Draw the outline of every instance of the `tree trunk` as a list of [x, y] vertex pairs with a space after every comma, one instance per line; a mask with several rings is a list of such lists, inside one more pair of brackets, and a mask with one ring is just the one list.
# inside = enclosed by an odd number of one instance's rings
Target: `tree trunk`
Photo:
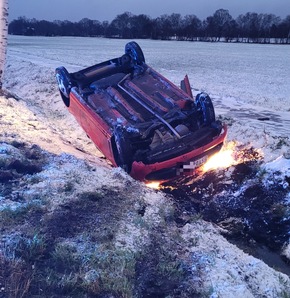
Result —
[[0, 0], [0, 89], [2, 89], [3, 75], [5, 67], [6, 54], [7, 46], [8, 23], [8, 0]]

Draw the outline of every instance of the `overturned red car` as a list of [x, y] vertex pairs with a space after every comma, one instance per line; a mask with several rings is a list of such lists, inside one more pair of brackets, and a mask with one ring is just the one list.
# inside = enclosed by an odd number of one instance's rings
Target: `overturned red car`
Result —
[[63, 66], [56, 69], [56, 77], [61, 97], [64, 103], [97, 147], [113, 165], [121, 167], [130, 174], [133, 178], [144, 181], [161, 181], [173, 179], [180, 175], [195, 171], [200, 166], [212, 155], [221, 149], [226, 136], [227, 130], [225, 125], [215, 119], [214, 107], [210, 98], [205, 92], [193, 97], [187, 75], [181, 82], [181, 89], [146, 64], [143, 52], [138, 44], [133, 41], [126, 44], [124, 54], [119, 57], [100, 63], [70, 74]]

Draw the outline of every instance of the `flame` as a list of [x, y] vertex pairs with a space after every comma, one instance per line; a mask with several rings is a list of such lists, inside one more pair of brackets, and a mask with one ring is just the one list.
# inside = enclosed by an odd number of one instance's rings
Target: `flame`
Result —
[[158, 189], [156, 190], [160, 189], [160, 186], [161, 182], [159, 181], [151, 181], [153, 182], [148, 182], [147, 181], [146, 186], [153, 189]]
[[202, 167], [202, 171], [205, 172], [216, 169], [223, 168], [227, 168], [237, 163], [234, 156], [235, 150], [235, 145], [234, 143], [230, 143], [226, 146], [219, 152], [210, 157], [207, 161]]
[[[200, 175], [205, 173], [210, 170], [222, 169], [226, 169], [233, 166], [249, 161], [254, 160], [258, 160], [264, 157], [261, 151], [251, 147], [237, 144], [235, 141], [231, 141], [223, 146], [222, 150], [212, 156], [199, 168], [195, 169], [195, 174]], [[170, 188], [171, 190], [176, 189], [176, 186], [169, 185], [169, 184], [165, 186], [164, 183], [169, 181], [164, 180], [162, 181], [151, 181], [145, 183], [147, 187], [158, 190], [166, 189]]]

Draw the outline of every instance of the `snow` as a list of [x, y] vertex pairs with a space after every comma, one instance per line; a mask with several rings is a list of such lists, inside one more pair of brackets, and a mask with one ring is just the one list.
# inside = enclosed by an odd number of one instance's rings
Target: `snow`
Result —
[[279, 171], [285, 174], [286, 175], [290, 176], [290, 161], [289, 159], [285, 159], [282, 155], [275, 160], [266, 164], [265, 167], [266, 169], [275, 171]]
[[211, 224], [199, 222], [193, 225], [187, 225], [183, 227], [183, 237], [188, 241], [195, 239], [198, 243], [197, 247], [192, 247], [190, 252], [193, 259], [193, 266], [192, 270], [197, 272], [202, 267], [205, 274], [203, 278], [207, 287], [213, 289], [210, 297], [279, 297], [280, 282], [275, 277], [276, 274], [268, 270], [261, 261], [241, 252], [237, 247], [227, 242], [222, 238], [215, 238], [216, 230]]
[[[104, 185], [118, 185], [124, 183], [133, 183], [131, 178], [119, 169], [112, 169], [85, 134], [66, 109], [58, 93], [54, 72], [55, 68], [63, 65], [71, 72], [122, 55], [127, 40], [114, 40], [98, 38], [52, 37], [31, 37], [9, 36], [4, 88], [17, 95], [20, 100], [0, 98], [1, 111], [6, 111], [1, 116], [0, 134], [8, 141], [14, 139], [15, 135], [22, 141], [38, 144], [42, 149], [54, 154], [46, 168], [38, 175], [40, 182], [30, 186], [30, 191], [36, 193], [42, 191], [48, 198], [55, 196], [64, 176], [79, 180], [77, 191], [81, 191], [86, 184], [86, 191]], [[290, 146], [289, 134], [290, 130], [290, 61], [289, 48], [285, 46], [238, 44], [137, 40], [143, 50], [147, 63], [177, 85], [188, 74], [194, 93], [205, 91], [211, 95], [217, 116], [228, 123], [228, 142], [234, 141], [245, 146], [252, 146], [260, 150], [265, 160], [264, 167], [266, 171], [273, 172], [279, 171], [284, 176], [290, 176], [290, 160], [285, 158]], [[203, 269], [203, 280], [212, 292], [211, 297], [276, 297], [282, 293], [282, 281], [290, 282], [288, 277], [275, 271], [260, 261], [244, 253], [235, 246], [227, 242], [213, 225], [200, 221], [195, 224], [188, 224], [182, 228], [182, 238], [188, 242], [198, 238], [199, 245], [188, 247], [193, 259], [192, 270], [197, 270], [195, 266]], [[167, 203], [162, 194], [158, 192], [142, 190], [147, 206], [145, 217], [152, 218], [152, 225], [157, 224], [159, 209]], [[129, 248], [143, 232], [125, 222], [121, 226], [128, 232], [119, 232], [117, 239], [121, 244], [126, 237]], [[0, 157], [7, 153], [8, 145], [0, 144]], [[284, 254], [290, 258], [290, 245], [285, 246]], [[92, 164], [95, 170], [88, 169], [85, 162]], [[87, 184], [86, 181], [95, 181], [95, 184]]]

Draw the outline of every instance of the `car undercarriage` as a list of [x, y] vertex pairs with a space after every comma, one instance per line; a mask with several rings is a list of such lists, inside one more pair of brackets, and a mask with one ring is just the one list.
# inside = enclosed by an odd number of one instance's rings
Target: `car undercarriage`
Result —
[[[176, 158], [212, 143], [225, 129], [221, 122], [216, 120], [212, 101], [206, 93], [200, 93], [193, 99], [189, 82], [187, 75], [179, 88], [145, 63], [143, 52], [137, 43], [131, 42], [125, 46], [125, 54], [121, 56], [70, 74], [62, 67], [57, 69], [56, 73], [62, 98], [68, 108], [70, 104], [71, 94], [101, 118], [103, 129], [107, 131], [115, 164], [122, 167], [130, 174], [133, 164], [140, 163], [147, 165], [159, 164]], [[222, 146], [214, 146], [218, 150]], [[98, 140], [94, 140], [96, 144], [98, 147]], [[87, 125], [82, 125], [85, 130]], [[90, 136], [90, 130], [86, 133]], [[217, 145], [223, 143], [219, 141]], [[208, 150], [213, 148], [204, 148]]]

